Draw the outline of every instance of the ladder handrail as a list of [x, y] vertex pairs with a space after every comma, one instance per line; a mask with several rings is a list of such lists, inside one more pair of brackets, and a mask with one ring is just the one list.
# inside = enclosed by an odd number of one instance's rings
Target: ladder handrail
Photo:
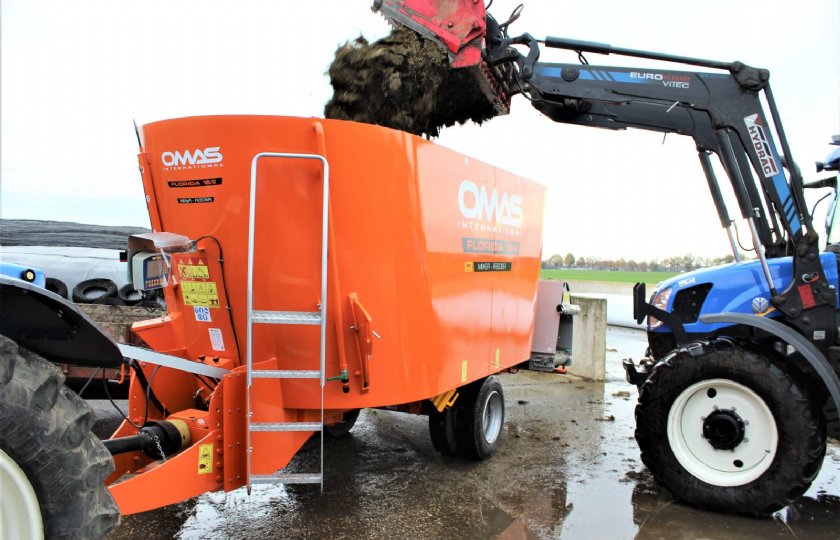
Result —
[[[322, 213], [320, 302], [319, 310], [321, 316], [320, 327], [320, 351], [319, 358], [321, 401], [321, 428], [323, 432], [326, 346], [327, 280], [327, 264], [329, 201], [329, 163], [324, 156], [317, 154], [275, 152], [262, 152], [255, 155], [251, 162], [249, 208], [247, 287], [246, 295], [247, 299], [246, 370], [246, 425], [250, 426], [251, 414], [252, 358], [253, 308], [254, 244], [257, 172], [259, 160], [265, 158], [298, 159], [317, 160], [321, 162], [323, 171], [323, 190]], [[247, 486], [250, 493], [251, 461], [252, 452], [251, 441], [251, 429], [246, 429], [247, 471]], [[321, 488], [323, 492], [323, 437], [322, 435], [321, 460]]]

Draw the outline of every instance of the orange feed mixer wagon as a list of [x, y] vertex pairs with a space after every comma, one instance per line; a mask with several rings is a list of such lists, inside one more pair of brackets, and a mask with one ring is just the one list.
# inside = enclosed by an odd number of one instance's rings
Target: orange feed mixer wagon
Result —
[[169, 459], [138, 451], [113, 452], [116, 465], [110, 489], [124, 515], [180, 501], [203, 492], [269, 482], [323, 482], [322, 471], [288, 474], [281, 470], [314, 432], [339, 432], [354, 421], [360, 408], [385, 407], [430, 415], [430, 432], [438, 450], [481, 458], [492, 453], [503, 422], [503, 396], [493, 375], [530, 359], [541, 254], [544, 187], [404, 132], [350, 122], [271, 116], [187, 117], [153, 123], [139, 128], [140, 166], [153, 232], [129, 239], [129, 267], [134, 286], [144, 290], [163, 288], [168, 316], [136, 324], [134, 329], [153, 351], [125, 346], [122, 354], [139, 362], [143, 375], [131, 378], [128, 418], [113, 437], [133, 436], [142, 423], [177, 427], [180, 447], [158, 450]]

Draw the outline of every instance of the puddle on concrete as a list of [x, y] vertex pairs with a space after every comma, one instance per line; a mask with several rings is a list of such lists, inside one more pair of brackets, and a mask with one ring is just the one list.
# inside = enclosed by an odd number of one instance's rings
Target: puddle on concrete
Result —
[[[325, 440], [326, 482], [323, 496], [314, 486], [256, 486], [250, 498], [241, 490], [203, 495], [186, 503], [124, 519], [123, 524], [110, 538], [246, 539], [251, 538], [455, 538], [474, 539], [612, 538], [668, 539], [779, 538], [837, 539], [840, 520], [840, 446], [832, 444], [821, 473], [808, 494], [772, 518], [760, 520], [709, 513], [681, 505], [657, 486], [640, 461], [633, 435], [636, 391], [624, 382], [620, 364], [621, 356], [638, 356], [644, 349], [644, 334], [610, 327], [607, 383], [569, 381], [567, 377], [526, 373], [503, 377], [507, 409], [505, 440], [493, 459], [478, 463], [442, 457], [430, 446], [426, 418], [381, 411], [365, 411], [350, 436]], [[314, 470], [318, 456], [316, 440], [294, 459], [292, 469], [301, 472]], [[630, 397], [613, 394], [629, 390]]]

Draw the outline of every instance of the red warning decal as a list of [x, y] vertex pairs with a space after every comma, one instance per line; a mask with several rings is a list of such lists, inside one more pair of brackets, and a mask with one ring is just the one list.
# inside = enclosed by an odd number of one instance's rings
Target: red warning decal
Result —
[[809, 308], [814, 306], [816, 302], [815, 302], [813, 294], [810, 285], [806, 284], [798, 286], [798, 291], [804, 308]]

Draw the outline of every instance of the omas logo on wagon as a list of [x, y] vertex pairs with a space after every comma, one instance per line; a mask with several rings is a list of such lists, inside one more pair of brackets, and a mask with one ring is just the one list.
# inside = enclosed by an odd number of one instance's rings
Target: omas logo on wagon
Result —
[[458, 195], [458, 204], [461, 215], [464, 219], [458, 221], [458, 228], [480, 231], [494, 232], [512, 235], [521, 236], [520, 228], [523, 222], [523, 196], [516, 194], [512, 194], [494, 189], [488, 190], [487, 186], [480, 186], [470, 180], [463, 180], [459, 186]]
[[201, 169], [215, 167], [222, 167], [223, 156], [220, 151], [220, 147], [208, 147], [203, 149], [176, 151], [166, 151], [161, 154], [161, 160], [165, 170], [182, 170]]

